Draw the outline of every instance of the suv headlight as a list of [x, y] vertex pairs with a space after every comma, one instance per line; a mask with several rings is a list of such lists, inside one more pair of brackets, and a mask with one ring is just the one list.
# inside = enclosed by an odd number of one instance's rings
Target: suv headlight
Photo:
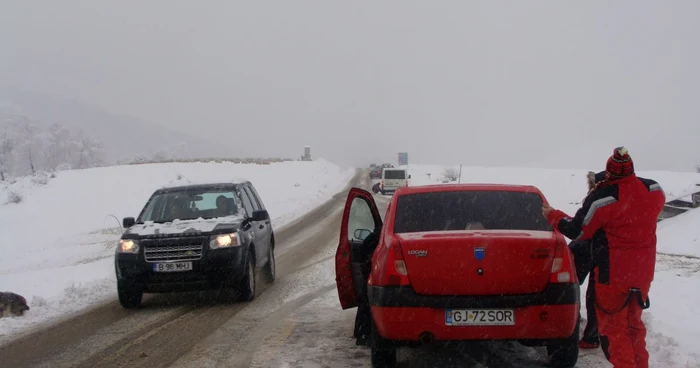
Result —
[[211, 240], [209, 246], [211, 250], [215, 249], [232, 247], [241, 246], [239, 238], [237, 233], [232, 233], [230, 234], [224, 234], [213, 236]]
[[133, 240], [129, 239], [120, 239], [117, 248], [117, 252], [120, 253], [125, 253], [134, 254], [138, 253], [139, 249], [139, 246], [137, 242]]

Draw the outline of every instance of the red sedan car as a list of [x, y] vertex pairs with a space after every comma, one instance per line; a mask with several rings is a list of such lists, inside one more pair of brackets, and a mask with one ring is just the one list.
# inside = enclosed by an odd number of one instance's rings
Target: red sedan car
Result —
[[[580, 292], [572, 257], [564, 235], [553, 231], [541, 213], [542, 204], [548, 202], [536, 187], [517, 185], [466, 184], [424, 186], [400, 188], [391, 199], [383, 222], [371, 193], [354, 187], [347, 198], [336, 257], [336, 281], [342, 309], [357, 307], [357, 291], [367, 292], [373, 323], [372, 340], [372, 363], [374, 367], [390, 367], [396, 364], [396, 348], [439, 341], [472, 340], [516, 340], [528, 346], [546, 345], [553, 367], [572, 367], [577, 363]], [[379, 239], [371, 259], [362, 255], [363, 239], [376, 230]]]

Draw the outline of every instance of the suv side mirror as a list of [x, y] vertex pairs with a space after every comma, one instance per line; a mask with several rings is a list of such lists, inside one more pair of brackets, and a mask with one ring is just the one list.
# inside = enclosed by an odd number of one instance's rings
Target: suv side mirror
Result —
[[269, 214], [267, 210], [257, 210], [259, 211], [254, 211], [252, 214], [252, 220], [255, 221], [266, 221], [270, 219], [270, 218]]
[[125, 217], [123, 220], [122, 225], [123, 223], [123, 228], [127, 229], [128, 228], [133, 227], [131, 226], [135, 225], [135, 218], [133, 217]]

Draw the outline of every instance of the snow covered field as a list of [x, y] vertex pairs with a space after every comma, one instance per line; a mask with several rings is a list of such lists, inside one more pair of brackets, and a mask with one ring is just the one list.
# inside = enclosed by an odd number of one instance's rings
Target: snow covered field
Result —
[[700, 228], [700, 210], [696, 210], [681, 214], [673, 218], [673, 221], [664, 221], [659, 224], [658, 238], [659, 246], [658, 251], [674, 255], [683, 255], [700, 258], [700, 232], [688, 232], [687, 230], [695, 228]]
[[[344, 170], [324, 159], [310, 162], [288, 162], [265, 165], [222, 163], [176, 163], [110, 167], [58, 172], [55, 177], [38, 177], [24, 178], [12, 184], [0, 183], [0, 291], [12, 291], [25, 296], [29, 302], [31, 309], [23, 318], [0, 318], [0, 342], [18, 330], [33, 326], [59, 315], [67, 314], [116, 295], [113, 260], [114, 247], [120, 235], [120, 222], [123, 217], [137, 215], [154, 190], [166, 184], [210, 181], [250, 180], [256, 187], [271, 215], [274, 226], [278, 229], [308, 211], [323, 203], [345, 187], [354, 174], [354, 170]], [[10, 199], [18, 196], [22, 198], [21, 203], [7, 203]]]
[[[488, 167], [466, 167], [462, 167], [461, 183], [497, 183], [534, 185], [540, 189], [553, 207], [560, 209], [573, 216], [587, 192], [586, 170]], [[652, 178], [660, 183], [669, 201], [685, 197], [700, 189], [696, 184], [700, 184], [700, 173], [690, 172], [648, 171], [639, 171], [638, 176]], [[446, 169], [452, 169], [459, 173], [459, 166], [410, 165], [408, 169], [411, 176], [410, 185], [412, 186], [443, 183]]]

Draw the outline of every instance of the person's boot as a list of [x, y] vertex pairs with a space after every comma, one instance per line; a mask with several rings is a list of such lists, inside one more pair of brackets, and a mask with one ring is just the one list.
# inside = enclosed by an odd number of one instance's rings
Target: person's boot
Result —
[[367, 346], [367, 347], [371, 346], [371, 339], [369, 335], [361, 335], [357, 337], [356, 338], [356, 345], [359, 346]]

